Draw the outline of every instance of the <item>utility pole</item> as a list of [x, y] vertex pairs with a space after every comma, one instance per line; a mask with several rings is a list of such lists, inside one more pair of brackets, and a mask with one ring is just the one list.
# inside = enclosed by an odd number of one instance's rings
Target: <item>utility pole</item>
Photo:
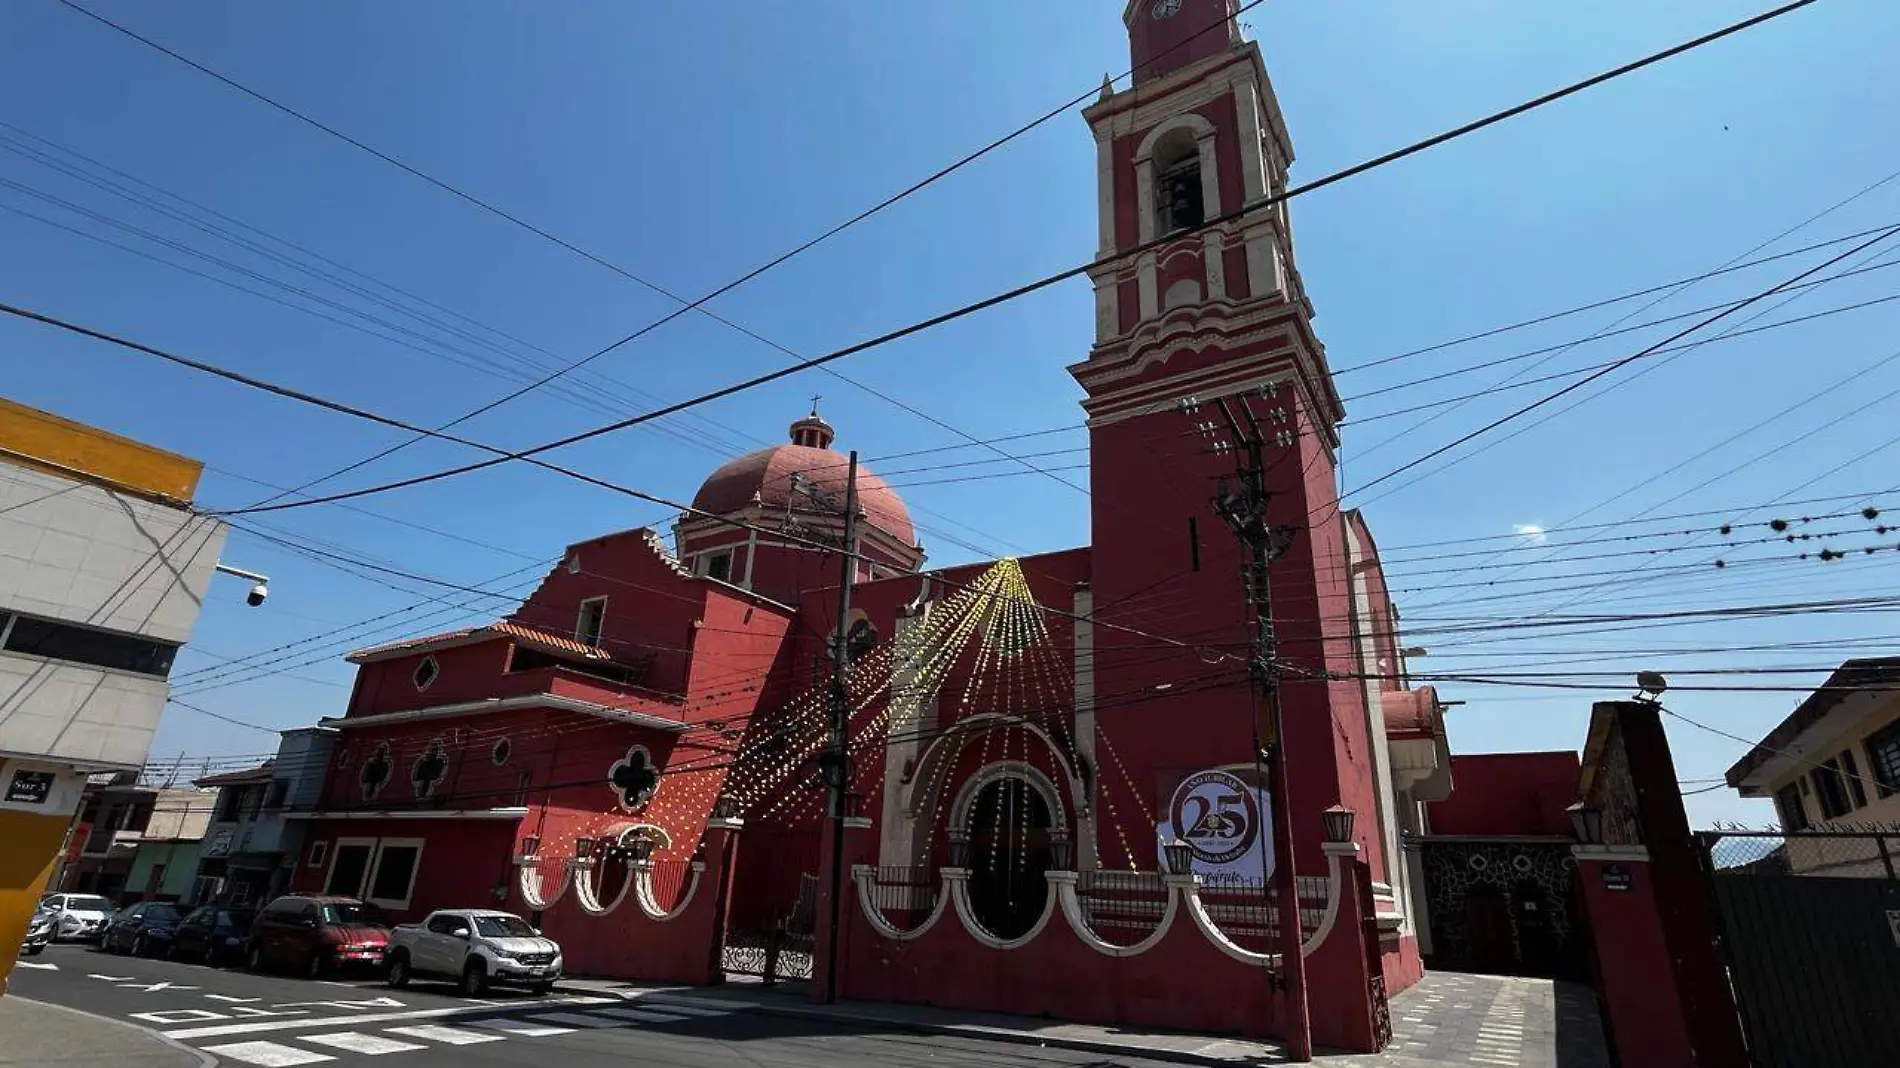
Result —
[[[1245, 395], [1235, 400], [1223, 398], [1216, 402], [1239, 453], [1238, 492], [1222, 485], [1213, 506], [1242, 544], [1246, 596], [1255, 616], [1249, 671], [1258, 702], [1253, 724], [1256, 770], [1264, 762], [1268, 779], [1274, 853], [1277, 862], [1273, 880], [1279, 926], [1283, 984], [1288, 1012], [1287, 1040], [1292, 1061], [1312, 1061], [1312, 1043], [1295, 862], [1279, 683], [1278, 644], [1272, 612], [1269, 567], [1289, 548], [1297, 528], [1269, 524], [1263, 434]], [[1283, 408], [1271, 412], [1276, 446], [1290, 448], [1294, 439]]]
[[837, 617], [830, 643], [832, 660], [828, 698], [829, 737], [821, 767], [828, 787], [831, 844], [828, 936], [823, 1003], [835, 1002], [837, 995], [838, 949], [844, 867], [845, 822], [851, 773], [848, 739], [849, 698], [846, 681], [849, 664], [848, 646], [852, 595], [857, 569], [856, 544], [858, 511], [856, 480], [858, 454], [854, 449], [849, 453], [842, 534], [841, 575]]

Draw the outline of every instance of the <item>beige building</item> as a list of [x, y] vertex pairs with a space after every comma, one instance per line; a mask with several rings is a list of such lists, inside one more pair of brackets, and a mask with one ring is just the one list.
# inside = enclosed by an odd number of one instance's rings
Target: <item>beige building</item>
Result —
[[1872, 826], [1897, 829], [1893, 837], [1866, 836], [1853, 838], [1791, 837], [1785, 845], [1788, 870], [1798, 874], [1889, 877], [1900, 864], [1900, 657], [1848, 660], [1728, 772], [1725, 780], [1745, 797], [1772, 798], [1784, 831], [1864, 830]]
[[[136, 770], [143, 765], [169, 692], [170, 666], [194, 626], [227, 533], [226, 525], [191, 508], [201, 463], [0, 399], [0, 984], [10, 972], [26, 923], [56, 863], [91, 774]], [[114, 829], [99, 845], [109, 855]]]

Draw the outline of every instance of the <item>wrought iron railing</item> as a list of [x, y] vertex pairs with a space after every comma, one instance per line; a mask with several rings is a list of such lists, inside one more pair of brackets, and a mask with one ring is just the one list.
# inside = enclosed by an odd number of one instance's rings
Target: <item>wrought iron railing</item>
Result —
[[1166, 912], [1170, 892], [1161, 874], [1154, 872], [1099, 869], [1078, 873], [1077, 894], [1085, 920], [1090, 928], [1105, 938], [1118, 934], [1123, 937], [1110, 940], [1139, 940], [1157, 928]]
[[937, 869], [930, 867], [881, 866], [875, 869], [872, 902], [889, 921], [902, 927], [907, 918], [924, 919], [934, 910], [941, 893], [941, 880]]

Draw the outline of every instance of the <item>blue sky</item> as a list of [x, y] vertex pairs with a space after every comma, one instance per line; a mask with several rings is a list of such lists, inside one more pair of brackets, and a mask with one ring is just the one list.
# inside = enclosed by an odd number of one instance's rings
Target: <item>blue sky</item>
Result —
[[[1119, 0], [501, 5], [341, 3], [92, 3], [100, 12], [678, 293], [703, 293], [1091, 85], [1127, 64]], [[671, 303], [50, 2], [13, 2], [0, 17], [0, 119], [448, 309], [422, 323], [1, 149], [0, 298], [419, 422], [442, 421], [510, 389], [522, 360], [568, 361], [666, 313]], [[1900, 221], [1900, 180], [1806, 221], [1900, 169], [1894, 5], [1833, 0], [1495, 129], [1296, 201], [1298, 257], [1335, 370], [1718, 267], [1804, 222], [1761, 256]], [[1617, 548], [1600, 542], [1521, 572], [1499, 568], [1549, 550], [1427, 561], [1417, 557], [1521, 542], [1404, 547], [1557, 524], [1746, 429], [1738, 440], [1583, 517], [1629, 524], [1571, 535], [1600, 538], [1873, 505], [1895, 506], [1890, 390], [1900, 389], [1896, 305], [1876, 305], [1695, 349], [1590, 402], [1408, 486], [1404, 475], [1363, 496], [1408, 618], [1427, 631], [1436, 621], [1563, 611], [1647, 611], [1886, 593], [1899, 557], [1802, 564], [1774, 545], [1697, 551], [1689, 535], [1628, 543], [1673, 548], [1664, 564], [1774, 558], [1743, 570], [1683, 567], [1652, 583], [1556, 592], [1647, 559], [1567, 560]], [[1245, 16], [1265, 52], [1306, 180], [1754, 12], [1754, 3], [1272, 2]], [[1065, 117], [716, 303], [718, 312], [798, 352], [821, 352], [1079, 262], [1094, 252], [1093, 144], [1080, 117]], [[0, 323], [0, 366], [9, 396], [207, 460], [201, 503], [238, 504], [360, 458], [396, 440], [394, 434], [205, 379], [43, 328]], [[515, 466], [363, 502], [382, 515], [460, 532], [476, 546], [335, 508], [297, 510], [267, 523], [392, 565], [477, 584], [532, 565], [571, 540], [665, 518], [662, 511]], [[1086, 284], [1072, 283], [840, 364], [841, 372], [983, 437], [1080, 424], [1079, 391], [1062, 368], [1086, 355], [1092, 317]], [[722, 456], [776, 440], [817, 391], [841, 441], [873, 457], [959, 441], [849, 383], [816, 373], [710, 405], [678, 435], [634, 430], [566, 450], [559, 459], [599, 475], [684, 499]], [[1782, 618], [1487, 644], [1425, 635], [1420, 671], [1509, 672], [1508, 649], [1554, 671], [1820, 666], [1879, 651], [1891, 625], [1870, 614]], [[534, 394], [463, 428], [493, 444], [524, 446], [779, 365], [784, 354], [691, 315], [601, 360], [571, 398]], [[1530, 360], [1354, 401], [1364, 392], [1748, 295], [1850, 246], [1837, 244], [1651, 297], [1340, 376], [1350, 417], [1363, 418], [1492, 385]], [[216, 590], [180, 673], [409, 604], [418, 598], [331, 570], [239, 532], [225, 558], [274, 576], [268, 608], [246, 610], [239, 586]], [[936, 564], [971, 558], [937, 531], [1002, 553], [1056, 549], [1087, 541], [1087, 500], [1031, 475], [907, 488]], [[1450, 685], [1454, 746], [1467, 751], [1577, 747], [1594, 693]], [[1568, 380], [1480, 398], [1373, 450], [1420, 414], [1347, 427], [1345, 484], [1351, 488]], [[264, 725], [294, 726], [342, 709], [348, 666], [336, 658], [186, 699]], [[350, 314], [111, 226], [108, 217], [434, 339], [423, 353], [23, 217], [22, 210], [340, 318]], [[1683, 693], [1670, 707], [1726, 732], [1757, 737], [1799, 700], [1795, 693]], [[174, 707], [153, 755], [265, 752], [272, 739]], [[1881, 245], [1847, 264], [1877, 268], [1803, 293], [1750, 327], [1893, 294]], [[1687, 780], [1718, 776], [1744, 747], [1672, 720], [1679, 770]], [[1692, 318], [1557, 351], [1532, 377], [1610, 360], [1667, 336]], [[398, 477], [470, 458], [457, 446], [411, 447], [357, 477]], [[440, 331], [452, 312], [514, 336], [496, 351]], [[1766, 816], [1719, 789], [1691, 797], [1698, 819]], [[1680, 649], [1795, 642], [1823, 647], [1682, 655]], [[1080, 448], [1074, 430], [1018, 443], [1021, 452]], [[1800, 687], [1812, 673], [1695, 680]], [[1866, 492], [1833, 506], [1741, 507]], [[893, 477], [897, 483], [1001, 470], [999, 465]], [[1722, 516], [1644, 524], [1642, 511]], [[1468, 584], [1497, 576], [1535, 580], [1483, 591]], [[985, 459], [973, 451], [884, 466]]]

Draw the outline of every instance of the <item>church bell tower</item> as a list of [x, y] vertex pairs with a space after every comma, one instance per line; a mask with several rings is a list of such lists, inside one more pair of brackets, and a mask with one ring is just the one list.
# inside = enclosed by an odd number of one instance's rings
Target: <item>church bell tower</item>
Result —
[[[1098, 625], [1088, 671], [1102, 733], [1117, 741], [1129, 788], [1161, 814], [1177, 784], [1209, 768], [1253, 767], [1259, 706], [1246, 678], [1252, 611], [1240, 548], [1211, 501], [1236, 472], [1236, 444], [1210, 412], [1219, 399], [1250, 405], [1265, 427], [1268, 522], [1294, 530], [1293, 545], [1270, 569], [1271, 612], [1277, 624], [1295, 847], [1305, 872], [1319, 864], [1317, 811], [1340, 801], [1364, 807], [1365, 716], [1350, 682], [1328, 682], [1326, 672], [1351, 672], [1344, 532], [1335, 483], [1336, 425], [1343, 416], [1297, 266], [1285, 192], [1293, 148], [1258, 45], [1242, 38], [1233, 0], [1130, 0], [1125, 9], [1134, 78], [1128, 89], [1104, 92], [1085, 112], [1097, 149], [1099, 265], [1093, 270], [1096, 336], [1087, 360], [1069, 369], [1083, 388], [1091, 436], [1092, 556], [1091, 596]], [[1194, 643], [1195, 649], [1171, 648], [1132, 631]]]

